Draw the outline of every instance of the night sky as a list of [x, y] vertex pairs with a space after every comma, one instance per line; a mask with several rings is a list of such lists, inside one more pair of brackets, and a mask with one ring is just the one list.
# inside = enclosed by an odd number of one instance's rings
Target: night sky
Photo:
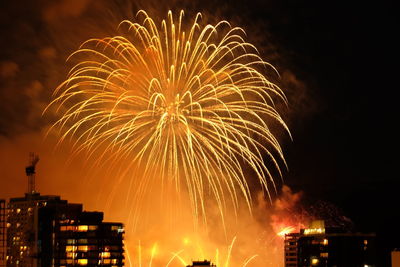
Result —
[[[398, 44], [395, 37], [398, 33], [398, 15], [393, 3], [386, 1], [296, 1], [201, 1], [189, 4], [178, 1], [162, 4], [160, 9], [197, 9], [205, 13], [216, 14], [236, 23], [246, 29], [250, 41], [255, 43], [263, 57], [277, 68], [281, 75], [280, 85], [287, 93], [290, 108], [284, 112], [293, 136], [293, 142], [284, 136], [283, 147], [290, 170], [284, 174], [284, 182], [295, 191], [304, 191], [304, 202], [324, 200], [337, 206], [353, 221], [357, 231], [377, 232], [381, 250], [400, 246], [399, 177], [397, 170], [398, 149], [397, 116], [398, 65], [396, 59]], [[38, 1], [1, 1], [0, 6], [0, 72], [0, 120], [1, 150], [10, 148], [19, 135], [38, 132], [47, 122], [48, 118], [41, 117], [41, 111], [49, 99], [54, 88], [65, 76], [67, 69], [63, 69], [65, 58], [85, 39], [96, 36], [97, 30], [104, 24], [94, 19], [104, 12], [103, 1], [74, 1], [70, 0]], [[146, 8], [145, 0], [132, 6]], [[127, 1], [109, 1], [120, 7]], [[3, 189], [11, 185], [0, 178]], [[7, 167], [3, 158], [0, 163], [1, 169]], [[157, 6], [153, 0], [150, 8]]]

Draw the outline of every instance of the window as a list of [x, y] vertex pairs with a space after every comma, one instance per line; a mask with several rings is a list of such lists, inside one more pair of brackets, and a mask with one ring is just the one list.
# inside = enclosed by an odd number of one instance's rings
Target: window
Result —
[[94, 231], [98, 229], [98, 226], [96, 225], [89, 225], [88, 228], [89, 231]]
[[78, 228], [79, 233], [80, 232], [84, 232], [88, 231], [88, 225], [79, 225]]
[[77, 263], [78, 261], [78, 265], [87, 265], [88, 263], [88, 259], [78, 259]]
[[317, 258], [312, 258], [311, 261], [311, 265], [313, 266], [317, 266], [319, 263], [319, 259]]
[[78, 251], [80, 251], [87, 252], [88, 250], [88, 246], [78, 246]]
[[77, 253], [69, 252], [67, 252], [66, 255], [67, 258], [75, 258], [77, 255]]
[[66, 246], [66, 252], [69, 252], [76, 251], [77, 247], [75, 246]]
[[100, 252], [100, 257], [105, 258], [110, 258], [110, 254], [111, 256], [110, 252], [102, 252], [101, 254]]

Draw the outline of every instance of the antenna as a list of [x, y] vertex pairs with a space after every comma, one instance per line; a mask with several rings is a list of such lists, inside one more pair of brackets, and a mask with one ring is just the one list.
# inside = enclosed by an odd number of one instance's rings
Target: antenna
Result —
[[38, 155], [35, 155], [32, 151], [29, 155], [29, 163], [30, 165], [26, 167], [25, 172], [26, 170], [26, 174], [28, 177], [28, 194], [34, 194], [35, 192], [35, 167], [39, 159]]

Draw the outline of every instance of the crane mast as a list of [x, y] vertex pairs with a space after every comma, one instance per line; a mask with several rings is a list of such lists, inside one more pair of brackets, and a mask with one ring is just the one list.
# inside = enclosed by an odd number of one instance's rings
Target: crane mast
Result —
[[29, 155], [29, 165], [25, 168], [26, 174], [28, 177], [28, 194], [34, 194], [35, 192], [35, 167], [39, 160], [39, 157], [32, 152]]

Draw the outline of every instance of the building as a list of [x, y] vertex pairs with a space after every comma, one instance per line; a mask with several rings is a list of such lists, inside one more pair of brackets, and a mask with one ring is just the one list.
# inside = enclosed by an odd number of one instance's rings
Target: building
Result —
[[124, 229], [122, 223], [103, 222], [103, 212], [89, 212], [83, 211], [82, 204], [72, 204], [58, 196], [48, 195], [40, 195], [35, 189], [35, 166], [39, 160], [38, 156], [30, 153], [30, 165], [26, 167], [26, 174], [28, 178], [28, 189], [24, 197], [11, 198], [7, 206], [5, 200], [0, 200], [0, 267], [56, 267], [79, 266], [99, 266], [120, 267], [124, 266], [124, 247], [123, 243]]
[[325, 228], [324, 221], [315, 221], [306, 229], [301, 229], [300, 233], [293, 233], [285, 235], [285, 267], [301, 267], [318, 266], [341, 267], [369, 267], [376, 266], [375, 234], [353, 233], [344, 232], [334, 228]]
[[111, 223], [103, 222], [103, 212], [86, 212], [82, 210], [82, 204], [71, 204], [57, 196], [43, 196], [36, 192], [25, 194], [25, 197], [10, 199], [8, 206], [7, 233], [7, 267], [82, 266], [124, 266], [123, 236], [124, 232], [122, 223]]
[[201, 267], [205, 266], [214, 267], [218, 267], [210, 262], [210, 261], [205, 260], [203, 261], [193, 261], [193, 264], [191, 265], [186, 266], [189, 267]]
[[0, 267], [5, 267], [6, 265], [6, 202], [4, 199], [0, 199]]
[[391, 266], [394, 267], [400, 267], [400, 249], [396, 249], [392, 251], [391, 252]]

